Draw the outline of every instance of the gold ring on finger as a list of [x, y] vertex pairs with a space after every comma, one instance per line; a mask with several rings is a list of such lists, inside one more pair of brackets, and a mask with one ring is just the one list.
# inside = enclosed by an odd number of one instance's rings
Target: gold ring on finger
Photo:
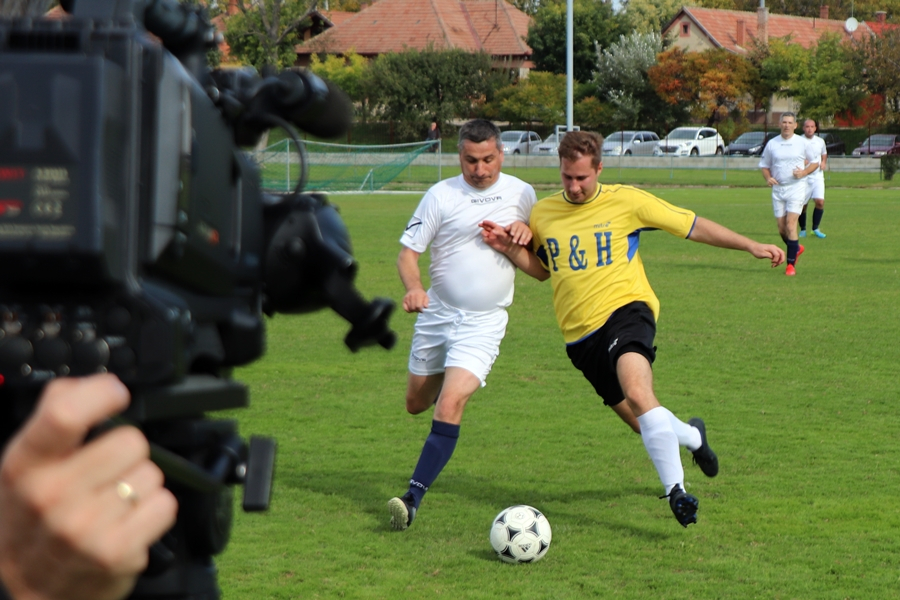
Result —
[[118, 496], [123, 500], [136, 504], [139, 500], [139, 496], [135, 489], [129, 483], [119, 480], [116, 485], [116, 491]]

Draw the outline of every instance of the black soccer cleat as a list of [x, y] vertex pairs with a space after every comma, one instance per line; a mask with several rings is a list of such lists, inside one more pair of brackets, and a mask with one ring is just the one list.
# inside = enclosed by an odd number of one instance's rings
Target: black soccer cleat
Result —
[[690, 524], [695, 524], [697, 521], [697, 513], [699, 502], [696, 497], [685, 492], [679, 485], [675, 485], [669, 493], [670, 494], [658, 497], [661, 499], [668, 498], [673, 513], [680, 524], [685, 528]]
[[389, 511], [391, 515], [390, 524], [393, 529], [402, 531], [407, 529], [413, 521], [417, 511], [411, 494], [408, 493], [401, 497], [396, 497], [389, 500], [388, 505]]
[[689, 419], [688, 424], [698, 429], [701, 437], [701, 445], [697, 450], [692, 451], [693, 457], [693, 462], [698, 465], [704, 474], [708, 477], [715, 477], [719, 469], [717, 455], [710, 447], [707, 440], [705, 425], [703, 420], [697, 417]]

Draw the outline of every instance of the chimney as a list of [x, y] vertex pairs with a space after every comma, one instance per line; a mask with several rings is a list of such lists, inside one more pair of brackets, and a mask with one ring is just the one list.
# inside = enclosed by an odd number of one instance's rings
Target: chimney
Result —
[[737, 21], [736, 41], [736, 45], [740, 47], [744, 47], [745, 29], [745, 22], [742, 18]]
[[829, 18], [829, 7], [828, 5], [824, 5], [820, 7], [820, 19], [824, 20], [828, 20]]
[[228, 6], [226, 11], [228, 15], [235, 15], [239, 11], [237, 3], [237, 0], [229, 0]]
[[768, 11], [765, 5], [765, 0], [760, 0], [759, 6], [757, 10], [758, 21], [757, 34], [757, 38], [761, 43], [766, 44], [768, 43], [768, 31], [767, 27], [768, 17]]
[[877, 11], [875, 12], [876, 22], [879, 23], [885, 23], [886, 21], [886, 11]]

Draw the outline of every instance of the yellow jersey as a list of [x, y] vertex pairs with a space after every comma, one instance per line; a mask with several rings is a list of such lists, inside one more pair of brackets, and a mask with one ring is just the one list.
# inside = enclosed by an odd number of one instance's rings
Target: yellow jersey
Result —
[[562, 191], [538, 201], [532, 211], [530, 220], [534, 250], [551, 276], [554, 305], [558, 322], [567, 344], [579, 341], [602, 327], [615, 310], [633, 301], [644, 301], [651, 309], [656, 319], [659, 314], [659, 302], [647, 280], [638, 249], [641, 231], [660, 229], [687, 239], [694, 226], [696, 216], [692, 211], [674, 206], [651, 194], [631, 186], [599, 185], [593, 197], [582, 203], [571, 203]]

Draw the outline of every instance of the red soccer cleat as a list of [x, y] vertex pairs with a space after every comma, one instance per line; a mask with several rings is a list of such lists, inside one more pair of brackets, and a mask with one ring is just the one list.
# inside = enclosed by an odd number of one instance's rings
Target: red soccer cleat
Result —
[[804, 252], [805, 251], [805, 247], [803, 245], [799, 245], [799, 249], [796, 256], [795, 261], [795, 265], [796, 263], [796, 262]]
[[794, 265], [790, 264], [788, 264], [786, 268], [785, 275], [788, 276], [792, 276], [796, 275], [796, 271]]

